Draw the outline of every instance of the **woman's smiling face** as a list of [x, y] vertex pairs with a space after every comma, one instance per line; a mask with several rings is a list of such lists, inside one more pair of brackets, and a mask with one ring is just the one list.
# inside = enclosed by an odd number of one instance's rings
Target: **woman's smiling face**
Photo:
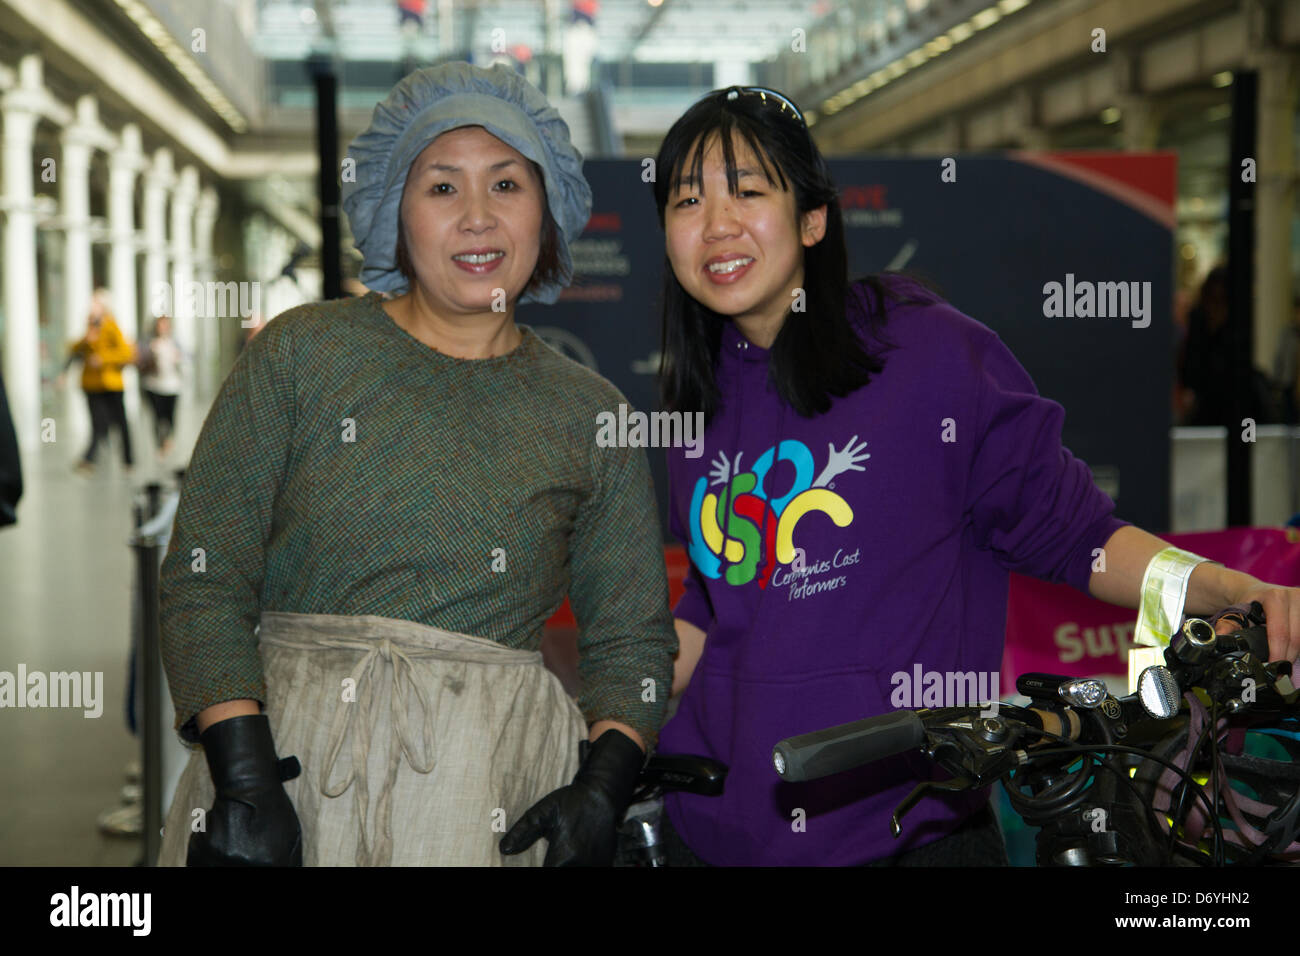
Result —
[[769, 330], [773, 339], [803, 281], [803, 247], [816, 244], [825, 233], [825, 206], [807, 213], [800, 229], [794, 193], [769, 181], [752, 149], [738, 136], [732, 140], [737, 171], [737, 194], [729, 193], [723, 153], [718, 136], [714, 135], [704, 151], [701, 164], [702, 185], [692, 181], [689, 163], [682, 170], [682, 185], [670, 192], [665, 212], [666, 252], [675, 274], [686, 293], [708, 308], [754, 330]]
[[[411, 268], [433, 309], [447, 315], [500, 311], [501, 289], [509, 309], [518, 300], [536, 268], [540, 247], [544, 205], [543, 184], [526, 157], [480, 127], [461, 127], [440, 135], [421, 152], [410, 169], [401, 204], [401, 221]], [[465, 261], [473, 253], [481, 261]]]

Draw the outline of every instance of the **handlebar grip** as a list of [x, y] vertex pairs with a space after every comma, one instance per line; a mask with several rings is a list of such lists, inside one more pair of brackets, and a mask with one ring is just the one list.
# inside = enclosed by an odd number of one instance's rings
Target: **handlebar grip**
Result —
[[792, 782], [803, 782], [851, 769], [920, 747], [925, 738], [924, 723], [914, 710], [903, 710], [853, 722], [786, 739], [778, 743], [773, 750], [774, 765], [782, 778]]

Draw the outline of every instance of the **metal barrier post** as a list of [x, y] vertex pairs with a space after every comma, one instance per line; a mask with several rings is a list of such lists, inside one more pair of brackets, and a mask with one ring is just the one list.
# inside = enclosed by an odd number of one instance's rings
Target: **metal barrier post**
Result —
[[152, 866], [156, 864], [161, 845], [162, 809], [162, 779], [161, 730], [159, 696], [161, 681], [159, 604], [159, 543], [156, 536], [136, 533], [132, 542], [137, 559], [137, 571], [140, 581], [142, 637], [140, 651], [142, 655], [142, 725], [141, 732], [142, 758], [142, 833], [143, 865]]

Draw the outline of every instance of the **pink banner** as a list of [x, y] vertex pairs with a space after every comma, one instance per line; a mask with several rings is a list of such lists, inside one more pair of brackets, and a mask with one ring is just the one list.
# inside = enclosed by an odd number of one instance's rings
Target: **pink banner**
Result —
[[[1127, 675], [1127, 649], [1131, 647], [1137, 611], [1098, 601], [1066, 585], [1053, 584], [1013, 573], [1010, 579], [1006, 642], [1002, 667], [1002, 685], [1008, 695], [1018, 675], [1033, 671], [1075, 676]], [[1170, 544], [1281, 586], [1300, 586], [1300, 536], [1294, 528], [1237, 528], [1224, 531], [1159, 535]]]

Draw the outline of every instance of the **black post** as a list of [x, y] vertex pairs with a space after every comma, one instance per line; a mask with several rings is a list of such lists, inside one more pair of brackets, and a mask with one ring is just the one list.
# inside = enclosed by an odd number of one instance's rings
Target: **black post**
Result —
[[158, 482], [149, 482], [145, 487], [148, 503], [147, 517], [151, 519], [158, 514], [162, 485]]
[[1227, 286], [1231, 357], [1234, 379], [1230, 393], [1232, 417], [1228, 424], [1227, 457], [1227, 523], [1229, 527], [1246, 527], [1252, 523], [1251, 452], [1253, 445], [1242, 441], [1243, 421], [1250, 413], [1255, 363], [1253, 351], [1254, 331], [1253, 289], [1254, 265], [1255, 184], [1243, 181], [1242, 160], [1257, 157], [1257, 74], [1243, 70], [1233, 74], [1230, 152], [1228, 167], [1228, 267]]
[[319, 189], [321, 240], [320, 256], [323, 282], [322, 293], [324, 300], [342, 298], [340, 247], [339, 205], [340, 201], [340, 173], [338, 150], [337, 95], [337, 79], [331, 58], [319, 54], [310, 60], [308, 65], [313, 77], [316, 94], [317, 144], [319, 163]]
[[140, 651], [143, 656], [140, 692], [143, 696], [143, 725], [141, 734], [143, 783], [142, 834], [143, 866], [156, 865], [161, 845], [162, 809], [162, 763], [160, 697], [161, 681], [159, 599], [159, 544], [156, 537], [137, 535], [133, 542], [140, 587], [142, 637]]

